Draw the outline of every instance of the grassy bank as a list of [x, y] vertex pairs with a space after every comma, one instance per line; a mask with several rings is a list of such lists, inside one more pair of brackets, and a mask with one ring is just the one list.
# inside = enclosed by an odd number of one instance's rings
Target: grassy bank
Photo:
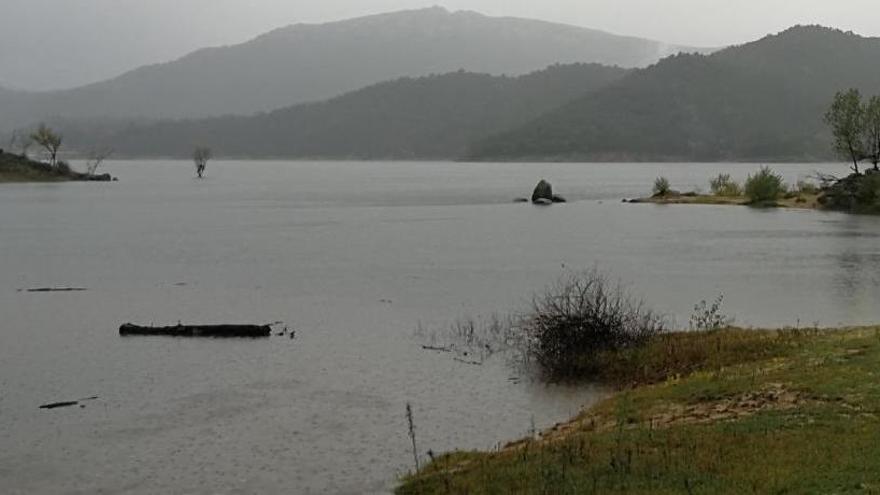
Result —
[[880, 493], [880, 327], [825, 330], [729, 330], [659, 335], [639, 349], [613, 353], [602, 357], [606, 365], [602, 380], [621, 386], [621, 392], [565, 424], [559, 425], [536, 439], [523, 439], [495, 452], [461, 452], [441, 456], [414, 475], [404, 479], [398, 494], [464, 493], [651, 493]]
[[35, 161], [16, 155], [8, 153], [2, 153], [0, 156], [0, 183], [17, 182], [55, 182], [85, 180], [90, 180], [87, 176], [75, 172], [62, 170], [57, 167], [53, 167], [47, 164]]

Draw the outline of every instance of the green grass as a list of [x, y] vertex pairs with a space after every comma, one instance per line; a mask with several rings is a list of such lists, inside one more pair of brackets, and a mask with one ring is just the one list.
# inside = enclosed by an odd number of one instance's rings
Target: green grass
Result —
[[618, 363], [602, 378], [618, 384], [630, 384], [617, 394], [569, 422], [544, 433], [539, 440], [521, 440], [493, 453], [456, 453], [440, 457], [417, 474], [404, 478], [398, 494], [467, 493], [471, 494], [546, 493], [742, 494], [747, 493], [880, 493], [880, 327], [832, 330], [727, 330], [704, 333], [687, 333], [657, 337], [648, 347], [606, 357], [608, 363]]

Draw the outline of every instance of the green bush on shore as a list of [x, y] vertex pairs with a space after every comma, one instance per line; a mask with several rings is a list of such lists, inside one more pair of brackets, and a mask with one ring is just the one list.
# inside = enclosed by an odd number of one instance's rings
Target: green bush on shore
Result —
[[749, 176], [745, 183], [744, 192], [749, 201], [754, 204], [774, 202], [786, 193], [787, 189], [784, 183], [781, 175], [775, 173], [768, 167], [764, 166], [755, 174]]
[[667, 196], [671, 191], [671, 187], [670, 183], [668, 179], [664, 177], [658, 177], [654, 183], [653, 189], [653, 193], [655, 197], [660, 197]]

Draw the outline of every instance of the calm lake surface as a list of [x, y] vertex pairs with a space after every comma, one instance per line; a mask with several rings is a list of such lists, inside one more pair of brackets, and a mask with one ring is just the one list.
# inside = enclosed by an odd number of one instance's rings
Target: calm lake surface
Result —
[[[619, 200], [646, 194], [657, 176], [666, 175], [676, 189], [707, 188], [709, 178], [725, 170], [741, 180], [758, 165], [638, 164], [287, 163], [211, 162], [206, 180], [195, 180], [190, 162], [128, 162], [108, 165], [120, 183], [0, 185], [0, 489], [4, 493], [384, 493], [412, 463], [404, 411], [407, 402], [413, 403], [419, 451], [485, 448], [526, 435], [533, 420], [539, 429], [568, 418], [601, 394], [588, 388], [550, 387], [522, 380], [499, 358], [479, 367], [462, 364], [445, 355], [423, 351], [415, 327], [440, 327], [459, 317], [515, 310], [567, 269], [602, 268], [621, 278], [652, 305], [685, 326], [695, 303], [725, 294], [725, 311], [747, 325], [867, 324], [880, 320], [880, 218], [794, 210], [757, 210], [741, 207], [628, 205]], [[297, 332], [295, 340], [231, 341], [117, 337], [118, 325], [128, 322], [162, 324], [282, 321]], [[542, 176], [572, 203], [544, 208], [510, 202], [528, 194]], [[845, 174], [844, 165], [775, 165], [791, 182], [818, 169]], [[38, 410], [40, 404], [98, 395], [83, 408]], [[87, 292], [36, 294], [17, 290], [53, 286], [86, 287]]]

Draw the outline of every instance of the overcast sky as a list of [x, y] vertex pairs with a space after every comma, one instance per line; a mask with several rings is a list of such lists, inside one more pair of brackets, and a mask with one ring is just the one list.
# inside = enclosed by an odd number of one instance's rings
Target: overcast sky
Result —
[[0, 85], [39, 89], [70, 86], [103, 79], [140, 65], [173, 59], [200, 47], [241, 42], [273, 28], [299, 22], [322, 22], [381, 12], [440, 5], [452, 10], [475, 10], [486, 14], [537, 18], [681, 44], [699, 46], [716, 46], [746, 42], [797, 24], [818, 23], [872, 36], [880, 36], [880, 0], [446, 0], [442, 1], [398, 0], [1, 0], [0, 11], [3, 20], [0, 32]]

